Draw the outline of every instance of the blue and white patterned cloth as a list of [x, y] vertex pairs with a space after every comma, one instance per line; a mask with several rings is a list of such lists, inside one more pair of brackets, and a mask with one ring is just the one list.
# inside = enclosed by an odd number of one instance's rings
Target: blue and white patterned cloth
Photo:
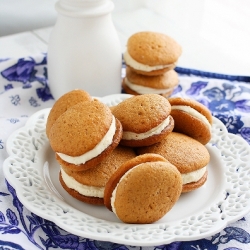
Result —
[[[171, 244], [151, 247], [136, 247], [106, 242], [102, 242], [91, 239], [82, 238], [64, 231], [52, 222], [46, 220], [27, 210], [20, 202], [13, 187], [4, 179], [2, 168], [3, 162], [8, 156], [6, 150], [6, 142], [9, 135], [18, 128], [22, 127], [30, 116], [37, 111], [52, 106], [54, 102], [49, 90], [47, 75], [47, 63], [45, 53], [32, 58], [8, 59], [0, 60], [0, 164], [0, 249], [84, 249], [88, 250], [103, 249], [118, 249], [149, 250], [150, 249], [161, 250], [237, 250], [250, 249], [250, 213], [238, 221], [229, 225], [220, 232], [206, 239], [188, 242], [175, 242]], [[229, 131], [242, 137], [250, 144], [250, 77], [231, 76], [180, 68], [175, 68], [179, 74], [180, 84], [172, 94], [195, 99], [201, 102], [209, 108], [213, 114], [223, 122]]]

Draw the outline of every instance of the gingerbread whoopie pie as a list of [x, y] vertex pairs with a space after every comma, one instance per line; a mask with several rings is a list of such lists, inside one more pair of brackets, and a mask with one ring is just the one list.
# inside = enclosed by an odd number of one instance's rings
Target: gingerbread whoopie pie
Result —
[[123, 134], [120, 143], [122, 145], [134, 147], [138, 147], [151, 145], [158, 142], [168, 135], [172, 131], [174, 127], [174, 121], [170, 114], [171, 110], [171, 106], [166, 98], [160, 95], [156, 94], [147, 94], [134, 96], [124, 100], [113, 108], [112, 111], [115, 117], [121, 122], [123, 129]]
[[119, 219], [125, 223], [130, 223], [143, 224], [152, 223], [162, 218], [165, 214], [171, 210], [178, 200], [180, 196], [182, 188], [182, 180], [181, 175], [175, 166], [168, 162], [165, 158], [155, 154], [147, 154], [138, 156], [133, 159], [126, 162], [116, 170], [110, 178], [105, 187], [104, 194], [104, 203], [107, 208], [113, 212]]
[[182, 176], [182, 180], [183, 184], [182, 192], [189, 192], [194, 190], [202, 186], [206, 182], [208, 173], [207, 166], [210, 160], [210, 155], [206, 147], [198, 141], [186, 135], [176, 132], [172, 132], [165, 138], [160, 142], [154, 145], [137, 149], [137, 153], [140, 154], [153, 153], [161, 155], [165, 158], [179, 170]]
[[181, 46], [171, 37], [161, 33], [155, 32], [145, 31], [143, 32], [138, 32], [129, 37], [127, 44], [127, 49], [124, 54], [124, 60], [127, 66], [132, 68], [132, 70], [140, 74], [147, 75], [159, 75], [164, 73], [176, 67], [176, 63], [182, 52]]
[[169, 70], [169, 71], [163, 74], [155, 76], [147, 76], [135, 73], [130, 67], [126, 67], [126, 75], [123, 80], [122, 85], [124, 91], [128, 94], [136, 95], [143, 94], [159, 94], [165, 97], [169, 97], [172, 93], [174, 89], [178, 84], [179, 81], [177, 73], [173, 70]]
[[104, 189], [107, 182], [112, 174], [124, 163], [129, 160], [133, 159], [136, 155], [133, 149], [129, 147], [120, 146], [118, 145], [103, 161], [96, 166], [90, 169], [83, 171], [73, 171], [67, 168], [62, 167], [59, 174], [59, 179], [62, 186], [70, 195], [79, 200], [89, 204], [98, 205], [104, 205]]
[[175, 123], [174, 131], [182, 133], [187, 135], [197, 140], [203, 144], [207, 144], [210, 140], [212, 135], [211, 133], [212, 119], [212, 115], [209, 109], [205, 106], [197, 101], [193, 99], [184, 98], [178, 97], [172, 97], [168, 99], [171, 105], [171, 115], [174, 119]]
[[49, 138], [49, 132], [52, 126], [59, 116], [65, 112], [69, 108], [80, 102], [93, 99], [92, 98], [87, 91], [83, 91], [85, 90], [76, 89], [65, 94], [58, 99], [54, 104], [48, 116], [46, 126], [46, 133]]
[[120, 121], [113, 116], [111, 111], [108, 106], [96, 99], [89, 101], [81, 102], [71, 107], [56, 120], [50, 130], [49, 135], [49, 140], [51, 147], [56, 154], [56, 158], [60, 165], [74, 171], [82, 171], [95, 166], [101, 162], [110, 153], [116, 148], [120, 141], [122, 136], [122, 127]]

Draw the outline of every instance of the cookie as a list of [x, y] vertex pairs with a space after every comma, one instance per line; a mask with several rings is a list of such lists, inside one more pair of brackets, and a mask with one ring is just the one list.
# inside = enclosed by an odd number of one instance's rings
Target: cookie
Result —
[[140, 154], [153, 153], [161, 155], [165, 158], [179, 170], [182, 175], [183, 183], [183, 187], [182, 192], [189, 192], [194, 190], [202, 186], [206, 182], [207, 178], [207, 166], [210, 160], [210, 155], [206, 147], [202, 144], [196, 140], [186, 135], [180, 133], [172, 132], [165, 138], [160, 142], [154, 145], [137, 149], [137, 153]]
[[91, 100], [92, 98], [86, 91], [78, 89], [76, 89], [65, 94], [58, 99], [54, 104], [48, 116], [46, 126], [46, 132], [47, 136], [49, 136], [49, 132], [52, 126], [59, 116], [64, 113], [67, 109], [80, 102], [88, 100]]
[[122, 85], [124, 91], [128, 94], [136, 95], [143, 94], [159, 94], [165, 97], [169, 97], [172, 93], [174, 89], [178, 84], [179, 81], [177, 73], [173, 70], [171, 70], [161, 75], [155, 76], [147, 76], [135, 73], [130, 67], [126, 67], [126, 75], [123, 80]]
[[101, 162], [101, 163], [94, 167], [90, 169], [83, 171], [73, 171], [67, 168], [62, 167], [59, 175], [59, 179], [63, 188], [72, 196], [77, 199], [86, 203], [97, 205], [104, 205], [104, 188], [111, 175], [124, 163], [129, 160], [134, 158], [136, 155], [133, 149], [128, 147], [118, 146]]
[[174, 121], [170, 114], [171, 110], [171, 107], [167, 99], [160, 95], [156, 94], [147, 94], [141, 95], [133, 96], [123, 101], [114, 107], [112, 111], [115, 117], [121, 122], [123, 129], [123, 134], [120, 143], [122, 145], [134, 147], [138, 147], [151, 145], [161, 140], [169, 134], [173, 129], [174, 125]]
[[113, 116], [109, 107], [102, 103], [96, 99], [89, 101], [81, 102], [71, 107], [58, 118], [50, 129], [49, 139], [51, 147], [56, 154], [56, 158], [59, 164], [74, 171], [82, 171], [95, 166], [101, 162], [120, 142], [122, 135], [122, 127], [120, 121]]
[[104, 203], [107, 208], [115, 213], [120, 220], [126, 223], [134, 223], [141, 224], [152, 223], [158, 220], [171, 210], [179, 198], [182, 190], [182, 180], [181, 175], [177, 168], [170, 163], [165, 159], [159, 155], [153, 154], [145, 154], [128, 161], [121, 166], [110, 178], [105, 187], [104, 194]]
[[194, 99], [190, 99], [178, 97], [172, 97], [168, 99], [171, 105], [171, 115], [174, 119], [175, 123], [174, 131], [177, 132], [183, 133], [197, 140], [203, 144], [207, 144], [210, 140], [212, 135], [211, 132], [212, 121], [212, 117], [211, 113], [208, 108]]
[[182, 52], [181, 46], [172, 38], [162, 33], [145, 31], [136, 33], [129, 37], [127, 44], [127, 49], [124, 54], [124, 60], [126, 65], [130, 66], [133, 70], [139, 74], [148, 75], [159, 75], [164, 73], [176, 67], [176, 63]]

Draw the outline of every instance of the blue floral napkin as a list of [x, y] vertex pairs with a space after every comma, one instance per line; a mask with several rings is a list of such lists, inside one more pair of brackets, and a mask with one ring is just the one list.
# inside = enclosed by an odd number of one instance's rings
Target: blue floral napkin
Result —
[[[0, 160], [1, 164], [0, 171], [0, 249], [111, 249], [120, 249], [147, 250], [151, 249], [160, 250], [215, 250], [219, 249], [223, 250], [250, 249], [250, 213], [240, 220], [229, 225], [220, 232], [208, 238], [195, 241], [183, 242], [174, 242], [170, 244], [151, 247], [146, 247], [130, 246], [108, 242], [103, 242], [79, 237], [66, 232], [53, 223], [34, 214], [27, 210], [18, 199], [15, 190], [4, 178], [2, 168], [3, 161], [8, 157], [6, 150], [6, 141], [10, 134], [17, 129], [23, 126], [27, 120], [31, 115], [39, 110], [52, 106], [54, 102], [52, 95], [50, 94], [47, 73], [47, 65], [46, 54], [41, 54], [34, 57], [15, 59], [8, 59], [0, 60]], [[214, 115], [224, 123], [230, 133], [236, 134], [240, 136], [250, 144], [250, 77], [231, 76], [180, 68], [175, 68], [179, 75], [179, 85], [175, 90], [173, 95], [196, 99], [208, 107]], [[123, 67], [123, 75], [126, 73]]]

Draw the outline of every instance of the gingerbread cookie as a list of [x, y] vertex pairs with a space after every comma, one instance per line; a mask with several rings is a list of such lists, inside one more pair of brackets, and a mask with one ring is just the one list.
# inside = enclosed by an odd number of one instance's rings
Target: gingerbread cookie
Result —
[[161, 75], [155, 76], [147, 76], [135, 73], [130, 67], [126, 67], [126, 75], [124, 79], [123, 80], [122, 86], [124, 90], [127, 94], [137, 95], [142, 94], [159, 94], [165, 97], [169, 97], [172, 93], [174, 89], [178, 84], [179, 81], [177, 73], [173, 70], [169, 70], [169, 71]]
[[172, 38], [162, 33], [145, 31], [143, 32], [139, 32], [134, 34], [128, 39], [127, 44], [127, 49], [124, 55], [124, 59], [126, 64], [130, 67], [136, 72], [140, 74], [147, 75], [159, 75], [164, 73], [176, 67], [176, 63], [182, 52], [181, 46]]
[[168, 99], [171, 105], [171, 114], [174, 119], [175, 123], [174, 131], [177, 132], [183, 133], [197, 140], [203, 144], [207, 144], [210, 140], [212, 135], [211, 132], [212, 121], [212, 117], [211, 113], [208, 108], [194, 99], [190, 99], [178, 97], [173, 97]]
[[49, 138], [49, 132], [52, 126], [59, 116], [65, 112], [69, 108], [80, 102], [88, 100], [91, 100], [92, 98], [86, 91], [82, 90], [76, 89], [65, 94], [58, 99], [54, 104], [50, 111], [49, 115], [47, 119], [46, 128], [46, 133]]
[[112, 114], [110, 109], [106, 105], [95, 99], [89, 101], [81, 102], [71, 107], [58, 118], [50, 129], [50, 144], [52, 148], [56, 153], [56, 158], [59, 164], [74, 171], [81, 171], [95, 166], [101, 162], [119, 143], [122, 136], [122, 127], [120, 122]]
[[134, 223], [141, 224], [152, 223], [163, 217], [172, 208], [179, 198], [182, 190], [182, 180], [181, 175], [177, 168], [171, 164], [165, 159], [159, 155], [153, 154], [145, 154], [128, 161], [121, 166], [111, 177], [106, 185], [104, 193], [104, 201], [105, 205], [109, 210], [113, 211], [120, 220], [126, 223]]
[[122, 139], [119, 144], [133, 147], [138, 147], [151, 145], [161, 140], [169, 134], [173, 129], [174, 125], [174, 121], [170, 114], [171, 110], [171, 107], [167, 99], [160, 95], [156, 94], [146, 94], [144, 95], [140, 95], [134, 96], [123, 101], [113, 108], [112, 111], [114, 115], [121, 123], [123, 128], [123, 132]]

